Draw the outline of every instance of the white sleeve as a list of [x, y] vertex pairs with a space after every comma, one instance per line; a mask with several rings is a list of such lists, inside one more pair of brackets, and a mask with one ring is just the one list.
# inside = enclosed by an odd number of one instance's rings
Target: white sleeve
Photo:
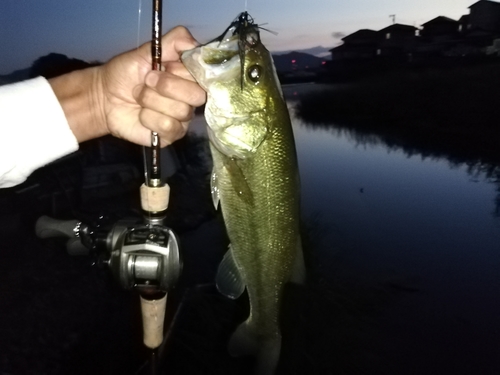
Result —
[[22, 183], [35, 170], [49, 163], [78, 149], [78, 143], [69, 126], [62, 109], [48, 81], [42, 77], [8, 85], [0, 86], [0, 188], [10, 187]]

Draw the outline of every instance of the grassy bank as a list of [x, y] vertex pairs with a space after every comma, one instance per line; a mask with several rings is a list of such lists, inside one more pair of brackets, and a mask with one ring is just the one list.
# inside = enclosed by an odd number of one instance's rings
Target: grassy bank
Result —
[[304, 121], [317, 126], [327, 126], [333, 123], [338, 126], [379, 135], [389, 143], [398, 143], [403, 146], [411, 144], [420, 150], [441, 150], [461, 158], [487, 161], [500, 162], [500, 107], [498, 103], [500, 96], [500, 64], [491, 64], [469, 67], [464, 67], [445, 70], [403, 71], [391, 73], [357, 82], [340, 90], [332, 88], [302, 96], [297, 106], [297, 113]]

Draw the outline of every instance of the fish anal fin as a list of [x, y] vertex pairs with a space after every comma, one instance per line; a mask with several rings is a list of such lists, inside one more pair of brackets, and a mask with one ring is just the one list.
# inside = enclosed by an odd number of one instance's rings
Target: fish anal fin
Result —
[[218, 268], [216, 279], [216, 286], [220, 293], [232, 299], [236, 299], [243, 294], [245, 289], [245, 285], [240, 272], [232, 254], [231, 245], [230, 245], [228, 250], [224, 256]]

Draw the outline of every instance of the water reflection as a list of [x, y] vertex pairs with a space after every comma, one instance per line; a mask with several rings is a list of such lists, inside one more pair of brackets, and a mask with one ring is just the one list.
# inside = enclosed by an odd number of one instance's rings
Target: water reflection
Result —
[[485, 150], [479, 137], [470, 138], [468, 145], [464, 145], [463, 140], [458, 141], [452, 137], [445, 139], [437, 137], [433, 140], [427, 135], [413, 133], [409, 134], [405, 132], [403, 123], [399, 128], [404, 130], [396, 130], [374, 125], [365, 124], [361, 127], [348, 123], [332, 122], [321, 118], [321, 116], [307, 117], [300, 119], [300, 114], [295, 114], [297, 106], [300, 107], [300, 98], [311, 94], [316, 94], [326, 90], [342, 90], [346, 85], [333, 86], [309, 84], [310, 85], [295, 85], [285, 86], [285, 96], [290, 104], [290, 109], [294, 116], [296, 122], [300, 121], [302, 126], [312, 129], [327, 129], [335, 136], [345, 137], [351, 142], [358, 146], [381, 145], [389, 151], [401, 151], [409, 157], [417, 156], [423, 159], [440, 160], [446, 160], [451, 168], [461, 167], [466, 169], [472, 180], [485, 179], [497, 185], [498, 196], [493, 200], [495, 206], [493, 212], [497, 217], [500, 210], [499, 204], [500, 200], [500, 150]]
[[[477, 157], [469, 158], [467, 151], [460, 153], [449, 148], [430, 148], [395, 137], [363, 132], [335, 124], [309, 124], [293, 116], [302, 185], [303, 212], [307, 215], [317, 215], [328, 230], [324, 231], [321, 245], [314, 249], [315, 270], [327, 284], [339, 283], [339, 279], [355, 283], [363, 280], [370, 285], [365, 291], [375, 293], [380, 287], [407, 292], [403, 300], [385, 307], [377, 322], [383, 325], [385, 337], [374, 352], [398, 353], [400, 363], [394, 364], [393, 371], [414, 368], [417, 373], [425, 373], [416, 363], [415, 358], [439, 357], [437, 368], [444, 369], [449, 365], [456, 369], [455, 373], [464, 373], [473, 364], [484, 370], [500, 370], [485, 354], [491, 352], [491, 346], [499, 347], [500, 340], [491, 333], [500, 331], [500, 306], [497, 295], [500, 284], [500, 224], [497, 219], [499, 210], [499, 166]], [[300, 87], [293, 87], [294, 96], [285, 90], [287, 97], [300, 96]], [[289, 99], [292, 108], [295, 99]]]

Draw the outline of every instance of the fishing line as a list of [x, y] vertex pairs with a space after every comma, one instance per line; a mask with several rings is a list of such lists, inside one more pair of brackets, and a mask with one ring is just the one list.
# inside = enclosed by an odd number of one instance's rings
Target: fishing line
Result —
[[138, 23], [137, 30], [137, 42], [136, 46], [137, 50], [139, 48], [140, 38], [141, 17], [142, 11], [142, 0], [139, 0], [138, 5], [138, 18], [137, 25]]
[[[138, 0], [138, 8], [137, 29], [137, 35], [136, 48], [137, 50], [140, 46], [140, 39], [142, 10], [142, 0]], [[144, 169], [144, 179], [147, 186], [149, 179], [147, 156], [146, 146], [142, 146], [143, 167]]]
[[[142, 154], [144, 173], [144, 182], [146, 186], [149, 186], [149, 171], [147, 159], [147, 147], [142, 145]], [[138, 8], [137, 31], [137, 36], [136, 49], [139, 49], [140, 45], [140, 41], [142, 10], [142, 0], [138, 0]], [[149, 206], [149, 195], [146, 194], [147, 205]], [[151, 213], [148, 211], [149, 222], [151, 222]]]

